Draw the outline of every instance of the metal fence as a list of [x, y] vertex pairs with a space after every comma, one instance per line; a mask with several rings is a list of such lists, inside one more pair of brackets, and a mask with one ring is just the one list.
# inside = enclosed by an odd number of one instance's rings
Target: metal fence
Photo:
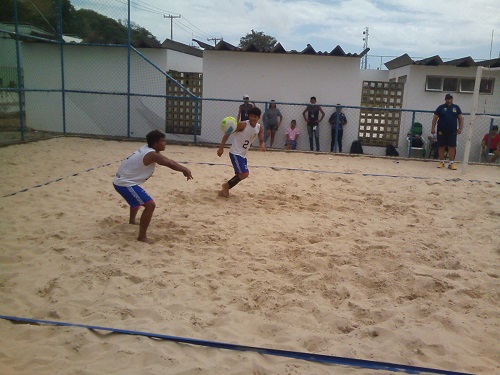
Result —
[[[175, 78], [157, 66], [146, 50], [134, 47], [132, 29], [134, 12], [129, 2], [116, 8], [103, 1], [98, 10], [92, 1], [93, 9], [115, 19], [126, 20], [112, 44], [80, 41], [76, 45], [75, 40], [64, 35], [65, 19], [61, 1], [54, 2], [44, 19], [50, 27], [44, 28], [31, 25], [23, 17], [27, 12], [19, 12], [19, 2], [13, 1], [12, 24], [0, 23], [0, 144], [9, 144], [64, 135], [77, 135], [125, 138], [143, 138], [149, 130], [163, 129], [171, 142], [202, 144], [218, 144], [222, 137], [220, 122], [226, 116], [236, 117], [241, 100], [226, 100], [204, 97], [185, 88], [187, 77]], [[385, 146], [392, 142], [402, 156], [431, 158], [431, 133], [432, 111], [404, 109], [384, 109], [387, 113], [398, 111], [397, 124], [391, 124], [381, 117], [368, 124], [361, 122], [361, 112], [371, 108], [348, 106], [341, 108], [347, 119], [343, 134], [341, 151], [338, 143], [332, 148], [332, 127], [327, 121], [335, 109], [335, 104], [321, 103], [325, 116], [318, 129], [320, 151], [349, 153], [352, 142], [361, 139], [366, 154], [385, 155]], [[300, 131], [297, 150], [310, 150], [310, 141], [303, 112], [308, 103], [282, 103], [276, 103], [283, 116], [283, 122], [276, 132], [273, 148], [285, 148], [286, 130], [294, 118]], [[498, 120], [490, 117], [481, 116], [477, 118], [469, 162], [480, 162], [480, 140]], [[422, 124], [426, 150], [410, 150], [407, 135], [417, 121]], [[465, 146], [465, 134], [457, 147], [457, 160], [462, 157]], [[256, 100], [255, 104], [264, 112], [268, 110], [269, 103]], [[398, 136], [392, 140], [384, 138], [389, 126]], [[86, 1], [77, 1], [82, 8], [86, 5]], [[470, 122], [465, 113], [465, 125]], [[270, 147], [270, 139], [265, 142]]]

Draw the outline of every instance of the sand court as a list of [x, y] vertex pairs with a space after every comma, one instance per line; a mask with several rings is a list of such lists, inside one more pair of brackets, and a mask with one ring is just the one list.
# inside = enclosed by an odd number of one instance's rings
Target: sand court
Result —
[[[250, 177], [232, 189], [229, 200], [216, 196], [222, 182], [234, 176], [227, 152], [219, 159], [214, 148], [168, 145], [164, 155], [189, 166], [195, 180], [188, 181], [179, 173], [160, 166], [143, 186], [157, 204], [148, 233], [153, 245], [136, 242], [137, 226], [128, 225], [128, 207], [110, 184], [120, 162], [144, 143], [74, 138], [58, 138], [45, 141], [0, 148], [0, 215], [2, 244], [0, 254], [0, 314], [101, 326], [255, 346], [387, 362], [479, 374], [499, 373], [499, 293], [500, 170], [497, 166], [470, 165], [467, 172], [436, 169], [436, 163], [412, 160], [345, 156], [297, 152], [249, 152]], [[0, 319], [0, 367], [10, 374], [39, 373], [99, 374], [104, 373], [193, 374], [372, 374], [368, 370], [160, 341], [142, 337], [107, 334], [74, 328], [21, 325]]]

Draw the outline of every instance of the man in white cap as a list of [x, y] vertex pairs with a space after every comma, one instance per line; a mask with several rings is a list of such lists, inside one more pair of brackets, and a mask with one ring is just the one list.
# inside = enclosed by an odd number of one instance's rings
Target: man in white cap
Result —
[[245, 121], [249, 119], [248, 111], [252, 108], [255, 107], [255, 103], [251, 104], [249, 101], [249, 96], [244, 94], [243, 99], [244, 103], [239, 106], [239, 111], [237, 117], [237, 119], [238, 123], [242, 121]]

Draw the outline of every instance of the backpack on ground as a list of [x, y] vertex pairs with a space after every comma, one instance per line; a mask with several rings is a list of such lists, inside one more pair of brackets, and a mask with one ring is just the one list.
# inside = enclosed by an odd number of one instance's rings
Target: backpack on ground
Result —
[[356, 140], [352, 142], [350, 150], [350, 154], [364, 154], [361, 142], [358, 140]]
[[399, 156], [399, 152], [397, 151], [395, 146], [391, 144], [386, 147], [386, 156], [398, 157]]

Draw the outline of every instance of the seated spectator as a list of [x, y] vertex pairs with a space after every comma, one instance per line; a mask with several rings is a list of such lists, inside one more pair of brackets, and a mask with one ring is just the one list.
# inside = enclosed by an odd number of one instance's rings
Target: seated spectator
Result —
[[420, 148], [424, 146], [424, 142], [421, 134], [414, 134], [408, 136], [411, 137], [411, 147]]
[[438, 149], [437, 136], [435, 135], [430, 135], [428, 136], [429, 146], [429, 158], [431, 157], [434, 159], [438, 159]]
[[297, 140], [300, 133], [298, 129], [296, 127], [296, 120], [292, 120], [291, 122], [291, 126], [287, 129], [286, 130], [286, 135], [287, 139], [285, 145], [288, 151], [289, 150], [296, 150], [297, 146]]
[[489, 153], [494, 154], [488, 160], [489, 163], [494, 163], [499, 158], [500, 154], [500, 135], [498, 132], [498, 126], [494, 125], [491, 129], [491, 133], [487, 133], [483, 138], [481, 144], [482, 150], [485, 155], [488, 155]]

